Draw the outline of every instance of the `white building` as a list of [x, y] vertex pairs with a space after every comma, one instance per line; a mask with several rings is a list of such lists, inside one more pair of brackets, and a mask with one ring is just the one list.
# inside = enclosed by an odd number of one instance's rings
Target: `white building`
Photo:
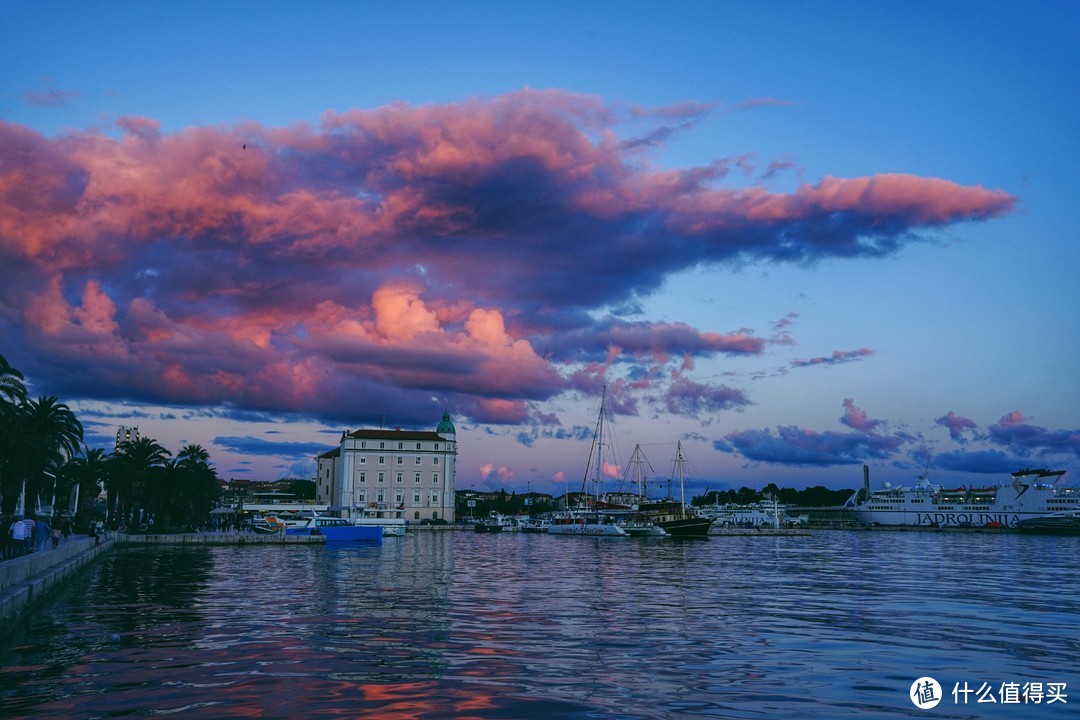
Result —
[[444, 414], [435, 432], [402, 430], [362, 429], [342, 436], [339, 447], [317, 457], [317, 501], [332, 506], [354, 508], [401, 508], [406, 521], [415, 522], [428, 519], [454, 521], [456, 461], [456, 431], [448, 413]]

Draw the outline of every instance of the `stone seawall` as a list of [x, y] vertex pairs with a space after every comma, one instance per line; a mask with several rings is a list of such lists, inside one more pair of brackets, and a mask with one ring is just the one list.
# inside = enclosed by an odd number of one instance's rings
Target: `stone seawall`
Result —
[[204, 533], [169, 534], [148, 534], [118, 535], [119, 541], [127, 543], [150, 544], [189, 544], [212, 545], [301, 545], [326, 544], [326, 537], [320, 536], [268, 534], [217, 532], [206, 532]]
[[263, 535], [243, 533], [139, 534], [135, 536], [109, 532], [107, 540], [98, 545], [95, 539], [83, 536], [71, 536], [55, 549], [48, 548], [28, 555], [0, 562], [0, 636], [5, 635], [15, 627], [21, 615], [42, 600], [53, 587], [102, 553], [119, 544], [146, 544], [237, 545], [252, 546], [325, 544], [326, 538], [321, 536]]
[[71, 536], [54, 550], [46, 543], [46, 549], [24, 556], [0, 562], [0, 636], [14, 628], [20, 615], [28, 608], [40, 601], [52, 588], [78, 569], [109, 549], [113, 541], [104, 542], [98, 547], [94, 538], [82, 536]]

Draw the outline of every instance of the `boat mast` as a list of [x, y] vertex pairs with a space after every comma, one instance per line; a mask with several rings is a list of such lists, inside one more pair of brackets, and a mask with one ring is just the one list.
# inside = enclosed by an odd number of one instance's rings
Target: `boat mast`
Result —
[[681, 447], [681, 440], [677, 442], [677, 454], [676, 461], [678, 472], [680, 487], [680, 499], [685, 513], [686, 506], [684, 480], [684, 471], [683, 466], [684, 460]]
[[604, 408], [606, 397], [606, 385], [604, 385], [602, 391], [602, 395], [599, 415], [597, 425], [597, 462], [594, 480], [595, 484], [594, 505], [594, 509], [599, 513], [599, 503], [603, 466], [603, 432]]
[[598, 500], [599, 492], [600, 477], [602, 466], [602, 457], [604, 404], [606, 397], [606, 384], [602, 389], [601, 405], [593, 438], [593, 444], [590, 450], [590, 456], [585, 469], [582, 486], [582, 491], [585, 496], [585, 503], [587, 508], [589, 492], [588, 488], [590, 471], [592, 467], [593, 454], [595, 453], [597, 462], [594, 479]]

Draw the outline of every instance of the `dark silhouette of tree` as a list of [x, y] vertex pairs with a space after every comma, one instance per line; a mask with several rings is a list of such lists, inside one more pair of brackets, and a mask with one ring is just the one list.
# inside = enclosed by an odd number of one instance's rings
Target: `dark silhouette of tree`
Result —
[[27, 512], [32, 512], [38, 499], [50, 501], [55, 485], [55, 477], [63, 465], [81, 452], [83, 437], [83, 427], [70, 408], [53, 397], [40, 396], [37, 400], [26, 400], [18, 406], [17, 438], [22, 443], [23, 451], [22, 456], [16, 455], [15, 465], [25, 481]]
[[137, 440], [122, 442], [118, 447], [113, 459], [113, 466], [108, 476], [113, 486], [109, 488], [110, 495], [116, 491], [115, 510], [117, 517], [110, 515], [111, 520], [129, 519], [134, 525], [143, 520], [141, 511], [147, 509], [148, 495], [153, 498], [155, 487], [148, 494], [148, 484], [153, 480], [160, 480], [158, 471], [164, 468], [166, 462], [172, 455], [154, 439], [142, 437]]
[[14, 511], [22, 488], [23, 474], [18, 461], [23, 456], [20, 448], [21, 426], [18, 407], [28, 398], [22, 373], [10, 366], [5, 357], [0, 354], [0, 495], [4, 499], [0, 508], [0, 513], [7, 515]]
[[166, 514], [172, 522], [180, 522], [191, 525], [198, 525], [210, 511], [220, 492], [220, 485], [215, 471], [209, 460], [209, 454], [201, 445], [189, 444], [178, 452], [175, 473], [168, 483], [173, 490], [170, 503]]
[[296, 479], [291, 481], [288, 487], [288, 492], [300, 500], [312, 500], [316, 499], [317, 491], [317, 486], [315, 482], [308, 480]]
[[77, 503], [74, 509], [77, 530], [82, 531], [94, 505], [95, 500], [100, 493], [102, 488], [108, 486], [108, 474], [113, 464], [103, 448], [86, 449], [84, 455], [75, 457], [65, 466], [63, 476], [66, 481], [66, 489], [68, 496], [77, 495]]

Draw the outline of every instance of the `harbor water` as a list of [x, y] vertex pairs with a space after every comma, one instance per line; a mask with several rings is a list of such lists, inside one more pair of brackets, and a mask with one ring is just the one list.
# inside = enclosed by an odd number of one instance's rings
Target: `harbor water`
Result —
[[[1080, 699], [1080, 538], [1006, 534], [824, 531], [805, 537], [721, 537], [691, 541], [423, 531], [375, 545], [340, 547], [119, 546], [77, 574], [0, 641], [0, 716], [32, 718], [108, 718], [176, 715], [185, 718], [891, 718], [1075, 718]], [[933, 677], [941, 686], [937, 707], [920, 710], [910, 695], [916, 679]]]

